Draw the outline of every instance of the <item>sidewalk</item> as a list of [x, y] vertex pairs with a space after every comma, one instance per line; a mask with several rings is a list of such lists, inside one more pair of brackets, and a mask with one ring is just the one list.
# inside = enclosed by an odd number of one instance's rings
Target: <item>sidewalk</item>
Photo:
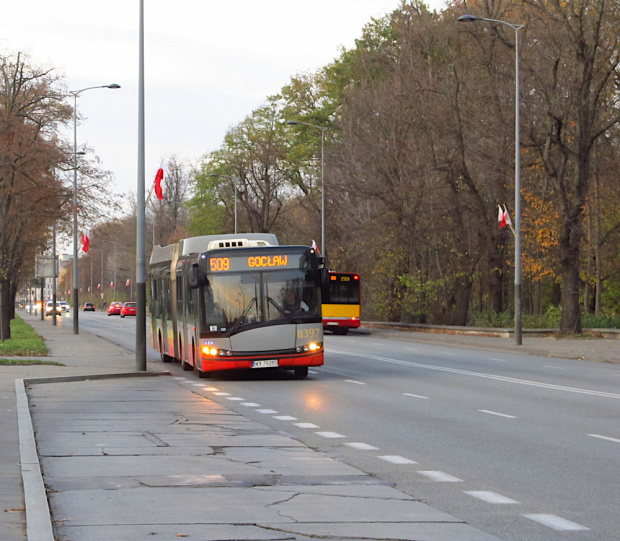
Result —
[[[121, 540], [154, 539], [245, 540], [375, 539], [489, 541], [496, 538], [475, 529], [354, 468], [318, 453], [289, 437], [235, 413], [208, 399], [197, 377], [179, 380], [165, 375], [153, 377], [164, 365], [150, 362], [147, 373], [134, 373], [134, 355], [88, 332], [72, 335], [72, 325], [52, 326], [50, 321], [21, 315], [45, 339], [52, 354], [47, 358], [67, 366], [0, 367], [0, 480], [2, 484], [0, 523], [1, 540], [53, 541], [54, 531], [58, 540]], [[544, 341], [550, 339], [524, 339], [524, 346], [509, 346], [506, 339], [415, 333], [373, 330], [373, 334], [393, 333], [398, 338], [430, 340], [452, 345], [551, 353], [572, 358], [589, 353], [591, 360], [606, 360], [619, 346], [615, 340]], [[31, 426], [36, 433], [36, 448]]]

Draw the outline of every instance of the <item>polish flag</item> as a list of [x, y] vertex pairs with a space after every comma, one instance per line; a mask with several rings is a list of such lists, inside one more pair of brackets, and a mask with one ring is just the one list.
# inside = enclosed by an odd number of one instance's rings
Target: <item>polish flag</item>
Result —
[[114, 288], [112, 287], [114, 287], [114, 283], [112, 280], [110, 283], [110, 287]]
[[498, 216], [498, 220], [500, 224], [500, 228], [504, 228], [508, 225], [512, 225], [511, 219], [509, 214], [505, 205], [503, 209], [498, 204], [499, 211]]
[[155, 194], [159, 200], [163, 200], [164, 198], [161, 183], [164, 177], [164, 163], [162, 159], [161, 164], [156, 174], [155, 179], [155, 186], [154, 188]]
[[131, 280], [129, 279], [127, 279], [126, 283], [126, 287], [129, 287], [131, 284]]
[[82, 249], [86, 254], [89, 250], [90, 234], [90, 230], [87, 230], [83, 233], [82, 238]]
[[318, 253], [320, 253], [320, 252], [316, 243], [315, 240], [312, 240], [311, 248], [314, 250]]

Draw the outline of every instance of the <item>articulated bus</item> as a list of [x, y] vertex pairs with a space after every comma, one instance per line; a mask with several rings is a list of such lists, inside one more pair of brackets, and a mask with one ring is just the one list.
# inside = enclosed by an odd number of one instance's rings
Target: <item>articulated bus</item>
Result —
[[279, 246], [275, 235], [249, 233], [240, 235], [215, 235], [184, 239], [175, 244], [154, 247], [149, 266], [149, 307], [151, 319], [151, 343], [165, 362], [180, 361], [185, 370], [195, 370], [200, 377], [208, 377], [217, 370], [277, 368], [293, 370], [297, 377], [307, 377], [308, 367], [324, 365], [321, 288], [325, 272], [323, 262], [314, 249], [306, 246]]
[[322, 302], [323, 324], [324, 330], [330, 330], [335, 334], [347, 334], [350, 328], [358, 328], [361, 323], [361, 300], [360, 287], [361, 283], [360, 276], [355, 273], [330, 271], [322, 292]]

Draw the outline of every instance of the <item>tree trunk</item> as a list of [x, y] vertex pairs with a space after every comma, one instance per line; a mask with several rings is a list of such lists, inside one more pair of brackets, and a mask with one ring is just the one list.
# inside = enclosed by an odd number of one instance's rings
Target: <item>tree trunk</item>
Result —
[[562, 281], [562, 286], [561, 303], [562, 311], [560, 325], [560, 332], [563, 334], [580, 334], [582, 330], [579, 297], [579, 260], [581, 236], [581, 224], [578, 219], [572, 222], [572, 228], [566, 227], [560, 238], [560, 254]]
[[10, 322], [11, 318], [11, 305], [9, 301], [10, 295], [10, 285], [7, 279], [2, 279], [0, 282], [0, 341], [4, 341], [11, 338]]

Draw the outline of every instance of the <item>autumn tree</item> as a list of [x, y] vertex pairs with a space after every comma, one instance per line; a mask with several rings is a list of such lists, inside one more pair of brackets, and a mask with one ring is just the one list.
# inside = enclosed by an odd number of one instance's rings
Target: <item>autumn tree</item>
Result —
[[64, 95], [59, 88], [59, 80], [48, 71], [33, 67], [21, 53], [14, 56], [0, 56], [0, 340], [10, 339], [10, 320], [14, 312], [15, 295], [21, 280], [23, 265], [31, 265], [35, 253], [43, 248], [52, 223], [57, 219], [61, 208], [66, 201], [67, 194], [53, 169], [64, 161], [63, 145], [57, 136], [57, 127], [71, 118], [71, 109], [63, 103]]
[[619, 78], [620, 42], [617, 29], [620, 23], [620, 14], [616, 3], [605, 0], [575, 0], [568, 2], [557, 0], [524, 0], [525, 5], [531, 7], [534, 15], [528, 22], [532, 35], [530, 39], [536, 39], [537, 63], [531, 63], [531, 90], [528, 98], [536, 125], [531, 128], [531, 144], [536, 150], [554, 190], [560, 215], [559, 248], [559, 260], [562, 283], [562, 311], [560, 330], [565, 333], [581, 333], [580, 292], [580, 275], [585, 211], [593, 179], [593, 159], [597, 141], [607, 135], [620, 121], [617, 100]]

